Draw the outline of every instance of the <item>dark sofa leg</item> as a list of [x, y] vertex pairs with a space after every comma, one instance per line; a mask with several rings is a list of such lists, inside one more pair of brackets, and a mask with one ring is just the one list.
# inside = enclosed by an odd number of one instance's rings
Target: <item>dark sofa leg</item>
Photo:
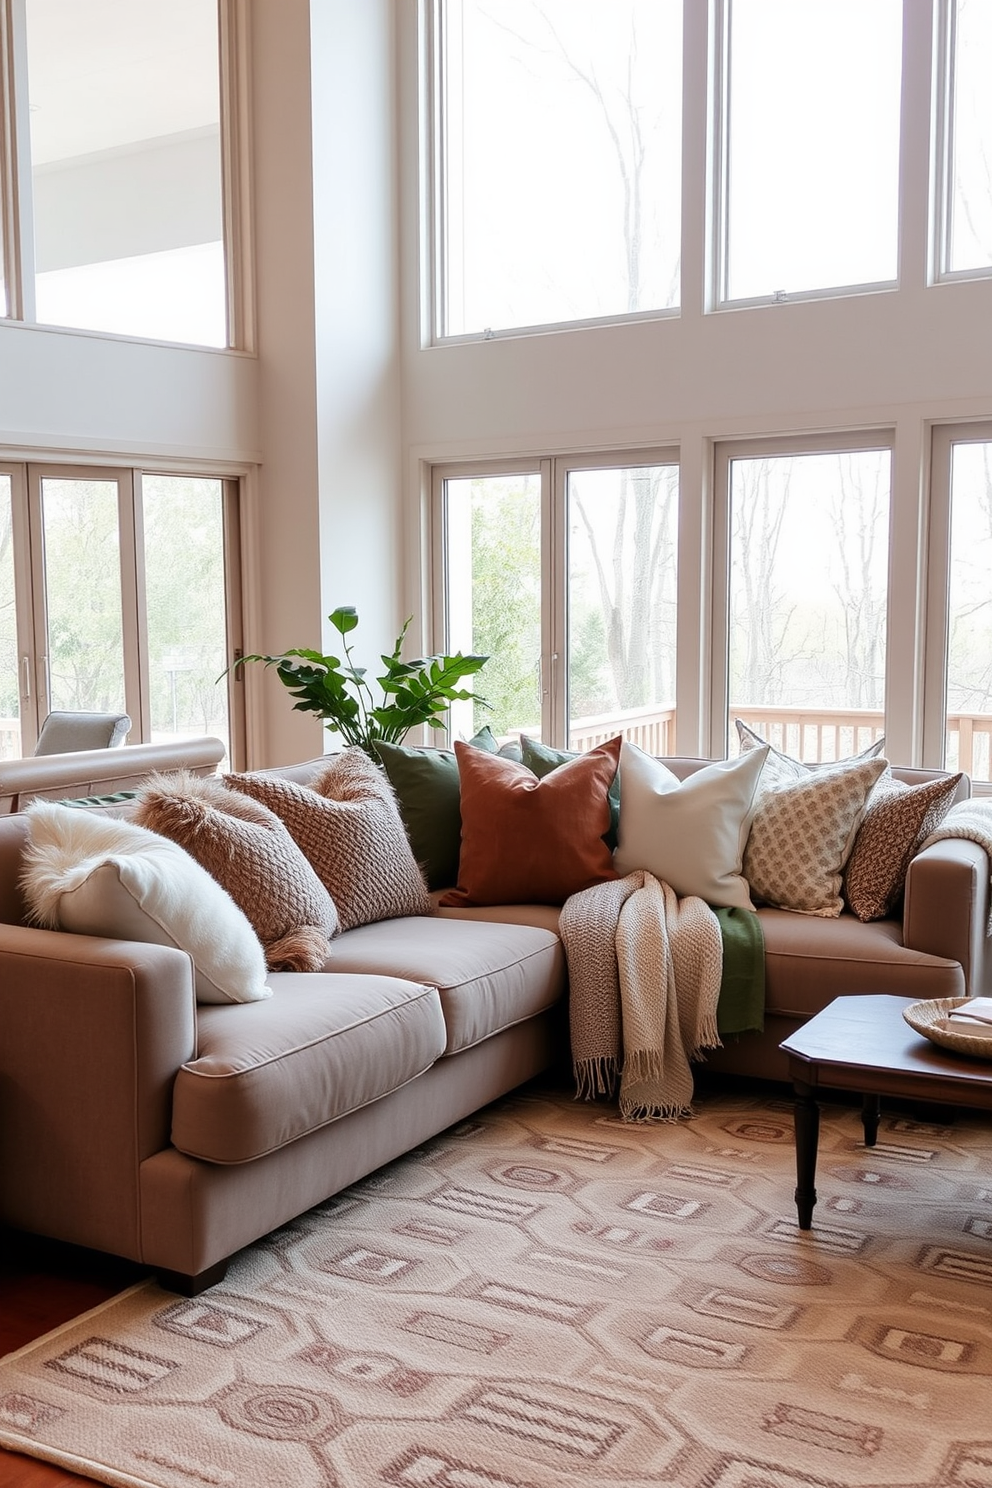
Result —
[[193, 1297], [224, 1280], [228, 1267], [228, 1258], [221, 1261], [199, 1273], [194, 1275], [162, 1269], [156, 1271], [156, 1280], [163, 1289], [176, 1292], [187, 1297]]

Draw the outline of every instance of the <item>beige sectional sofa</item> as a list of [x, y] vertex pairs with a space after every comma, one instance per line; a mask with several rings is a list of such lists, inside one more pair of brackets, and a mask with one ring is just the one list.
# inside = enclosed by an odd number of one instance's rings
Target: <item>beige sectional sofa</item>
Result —
[[[441, 910], [437, 915], [392, 919], [344, 931], [321, 973], [270, 973], [271, 999], [243, 1004], [197, 1005], [189, 956], [174, 948], [29, 927], [20, 882], [28, 820], [16, 812], [0, 818], [0, 1223], [128, 1257], [153, 1267], [167, 1284], [192, 1294], [220, 1278], [230, 1254], [552, 1065], [567, 1063], [566, 966], [553, 907], [533, 905]], [[923, 998], [987, 991], [988, 860], [973, 842], [954, 839], [933, 844], [912, 862], [901, 917], [872, 923], [761, 910], [766, 950], [766, 1028], [718, 1050], [708, 1062], [716, 1070], [783, 1078], [779, 1041], [838, 994], [892, 992]], [[277, 773], [306, 784], [324, 762], [320, 759]], [[682, 777], [706, 762], [667, 761]], [[896, 771], [912, 784], [931, 772]]]

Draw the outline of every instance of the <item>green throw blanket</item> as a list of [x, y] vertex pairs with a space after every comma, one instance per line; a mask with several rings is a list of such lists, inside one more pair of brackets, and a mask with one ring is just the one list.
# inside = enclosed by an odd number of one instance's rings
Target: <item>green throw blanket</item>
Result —
[[750, 911], [736, 908], [718, 908], [714, 911], [720, 925], [723, 947], [723, 968], [717, 1012], [717, 1026], [721, 1037], [749, 1032], [762, 1032], [764, 1025], [764, 940], [758, 915]]

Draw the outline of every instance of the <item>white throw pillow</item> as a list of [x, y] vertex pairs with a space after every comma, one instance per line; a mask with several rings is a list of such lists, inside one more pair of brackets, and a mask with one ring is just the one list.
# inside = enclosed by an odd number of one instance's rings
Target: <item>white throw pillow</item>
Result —
[[713, 907], [754, 908], [742, 870], [743, 854], [756, 801], [758, 782], [768, 747], [703, 767], [682, 781], [665, 765], [627, 741], [622, 747], [620, 765], [620, 816], [614, 866], [621, 876], [642, 868], [669, 885], [681, 897], [696, 895]]
[[213, 1003], [248, 1002], [270, 998], [264, 953], [252, 926], [230, 896], [183, 848], [127, 820], [38, 800], [28, 807], [29, 833], [22, 884], [32, 920], [41, 926], [97, 936], [175, 946], [193, 957], [197, 1001]]

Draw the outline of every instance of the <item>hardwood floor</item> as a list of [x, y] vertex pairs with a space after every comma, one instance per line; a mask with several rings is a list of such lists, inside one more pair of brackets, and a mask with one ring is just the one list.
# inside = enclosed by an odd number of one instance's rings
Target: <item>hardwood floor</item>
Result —
[[[149, 1273], [137, 1264], [37, 1238], [5, 1233], [0, 1236], [0, 1355], [9, 1353], [141, 1280]], [[66, 1488], [70, 1485], [92, 1485], [92, 1481], [30, 1458], [0, 1450], [0, 1488]]]

